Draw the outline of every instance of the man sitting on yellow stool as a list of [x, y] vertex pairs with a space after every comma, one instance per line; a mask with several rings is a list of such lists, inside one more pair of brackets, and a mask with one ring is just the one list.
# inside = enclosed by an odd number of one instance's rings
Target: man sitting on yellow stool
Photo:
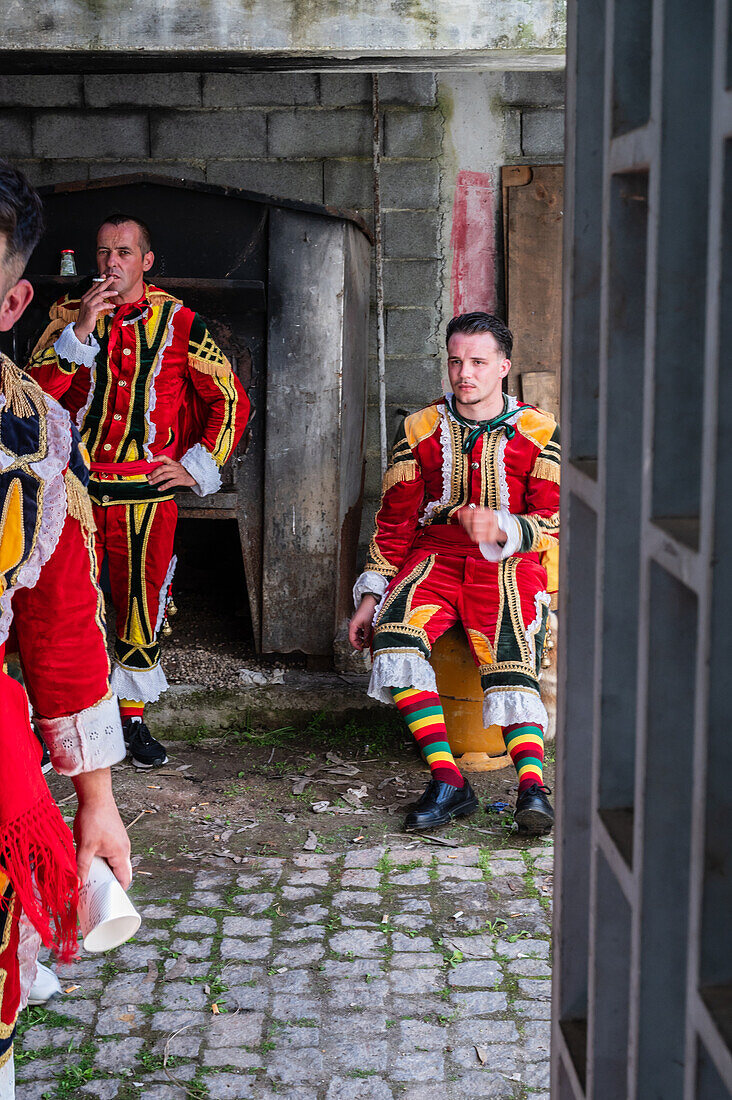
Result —
[[499, 724], [520, 780], [514, 817], [521, 831], [540, 835], [552, 828], [554, 816], [543, 781], [543, 735], [548, 720], [537, 685], [550, 602], [545, 559], [556, 551], [559, 528], [559, 428], [551, 416], [504, 393], [501, 384], [511, 368], [512, 333], [497, 317], [481, 312], [453, 317], [447, 328], [448, 376], [453, 392], [407, 418], [384, 478], [381, 504], [365, 570], [354, 586], [355, 614], [350, 622], [349, 640], [359, 650], [372, 640], [373, 664], [369, 695], [397, 703], [431, 770], [432, 778], [415, 808], [406, 816], [406, 829], [429, 829], [476, 810], [477, 798], [457, 767], [449, 746], [431, 658], [432, 644], [454, 623], [461, 620], [480, 674], [484, 697], [483, 725]]

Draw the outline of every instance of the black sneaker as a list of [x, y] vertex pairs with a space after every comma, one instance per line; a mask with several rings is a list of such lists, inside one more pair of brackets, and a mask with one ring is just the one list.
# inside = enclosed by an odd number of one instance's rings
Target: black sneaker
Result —
[[152, 737], [146, 724], [138, 717], [125, 720], [122, 725], [124, 740], [134, 766], [139, 769], [148, 769], [164, 765], [168, 760], [165, 748], [161, 743]]
[[42, 752], [41, 767], [42, 773], [47, 773], [52, 769], [52, 765], [49, 750], [46, 744], [41, 739]]
[[467, 779], [461, 789], [447, 783], [432, 779], [414, 807], [407, 815], [404, 826], [407, 831], [428, 829], [447, 824], [453, 817], [471, 814], [478, 806], [478, 800]]
[[554, 811], [546, 796], [552, 792], [548, 787], [534, 783], [532, 786], [519, 793], [514, 814], [514, 819], [521, 833], [528, 835], [541, 835], [550, 831], [554, 823]]

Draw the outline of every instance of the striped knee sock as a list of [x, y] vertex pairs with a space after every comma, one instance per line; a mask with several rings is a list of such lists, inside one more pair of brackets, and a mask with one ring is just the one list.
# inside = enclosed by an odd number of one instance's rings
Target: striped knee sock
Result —
[[131, 700], [120, 699], [119, 704], [120, 715], [122, 722], [131, 718], [136, 718], [143, 719], [145, 703]]
[[464, 779], [455, 762], [448, 743], [444, 715], [439, 697], [436, 693], [409, 688], [390, 688], [396, 705], [417, 742], [424, 757], [431, 770], [433, 778], [459, 788], [464, 787]]
[[521, 723], [509, 725], [503, 728], [503, 735], [507, 750], [517, 771], [520, 792], [535, 784], [543, 784], [543, 768], [544, 752], [542, 727], [532, 724]]

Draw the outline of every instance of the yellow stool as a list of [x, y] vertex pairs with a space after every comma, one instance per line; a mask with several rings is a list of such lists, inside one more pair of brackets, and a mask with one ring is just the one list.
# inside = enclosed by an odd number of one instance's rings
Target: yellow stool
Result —
[[462, 626], [455, 625], [436, 641], [432, 649], [431, 663], [435, 672], [440, 697], [444, 712], [448, 739], [453, 754], [458, 760], [462, 771], [486, 771], [499, 770], [512, 764], [510, 757], [506, 752], [501, 727], [493, 724], [486, 730], [483, 725], [483, 695], [479, 672], [475, 664]]

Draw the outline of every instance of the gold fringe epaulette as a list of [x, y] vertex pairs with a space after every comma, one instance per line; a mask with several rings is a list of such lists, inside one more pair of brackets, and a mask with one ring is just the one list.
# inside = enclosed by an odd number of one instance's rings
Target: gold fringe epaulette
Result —
[[33, 349], [31, 355], [31, 360], [40, 352], [44, 351], [53, 344], [69, 322], [61, 318], [57, 318], [49, 323], [41, 335]]
[[549, 460], [540, 456], [537, 458], [532, 471], [532, 476], [560, 484], [560, 467], [559, 463]]
[[222, 378], [229, 377], [232, 373], [232, 369], [228, 360], [224, 358], [218, 361], [214, 361], [204, 360], [197, 357], [189, 356], [188, 362], [191, 367], [204, 374], [211, 376]]
[[0, 390], [5, 396], [7, 409], [14, 415], [20, 418], [27, 418], [37, 414], [44, 415], [47, 408], [42, 390], [7, 357], [0, 354]]
[[94, 532], [96, 528], [91, 501], [86, 488], [71, 470], [67, 469], [64, 475], [67, 503], [67, 510], [69, 515], [78, 520], [82, 527], [89, 532]]
[[399, 461], [387, 469], [383, 476], [382, 489], [382, 493], [385, 493], [395, 485], [399, 483], [416, 480], [418, 473], [416, 460]]

